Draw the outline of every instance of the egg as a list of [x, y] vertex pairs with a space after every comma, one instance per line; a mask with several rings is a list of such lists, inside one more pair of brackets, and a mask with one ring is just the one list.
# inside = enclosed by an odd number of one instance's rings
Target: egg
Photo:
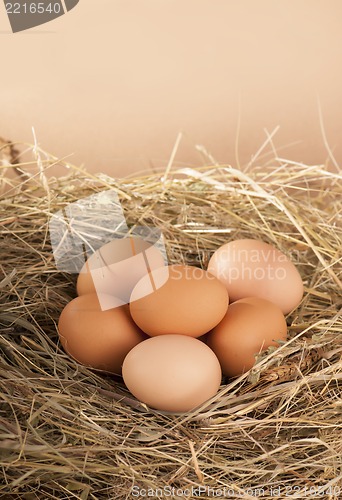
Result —
[[89, 367], [120, 375], [124, 358], [131, 349], [147, 337], [131, 319], [128, 305], [116, 298], [117, 307], [102, 312], [97, 294], [86, 294], [71, 300], [64, 308], [60, 316], [58, 324], [58, 331], [61, 344], [67, 353], [80, 363]]
[[198, 339], [182, 335], [175, 335], [171, 334], [153, 337], [146, 340], [137, 345], [127, 354], [122, 367], [123, 380], [130, 391], [137, 399], [149, 406], [159, 410], [175, 412], [186, 412], [200, 405], [215, 395], [220, 385], [222, 375], [219, 361], [211, 349]]
[[242, 298], [255, 296], [269, 300], [278, 305], [285, 315], [297, 307], [303, 297], [303, 282], [297, 269], [287, 256], [272, 246], [262, 241], [251, 239], [241, 239], [227, 243], [214, 252], [208, 264], [207, 270], [223, 282], [227, 288], [231, 302], [233, 302]]
[[260, 298], [252, 297], [242, 299], [230, 304], [226, 314], [222, 321], [206, 336], [207, 345], [212, 349], [220, 361], [222, 372], [226, 375], [231, 377], [240, 375], [252, 368], [255, 363], [255, 356], [272, 345], [278, 346], [277, 340], [286, 340], [287, 332], [287, 326], [285, 318], [280, 308], [272, 302]]
[[130, 310], [132, 318], [143, 331], [151, 336], [170, 334], [179, 334], [198, 337], [210, 330], [221, 321], [227, 310], [229, 299], [226, 287], [216, 277], [204, 270], [193, 266], [181, 265], [172, 265], [153, 270], [140, 280], [133, 289], [130, 300]]
[[[132, 290], [137, 282], [146, 274], [151, 270], [161, 267], [165, 264], [164, 257], [161, 251], [149, 242], [139, 237], [127, 237], [114, 240], [104, 245], [90, 256], [83, 266], [79, 274], [76, 285], [77, 293], [79, 296], [90, 293], [98, 293], [100, 300], [102, 309], [111, 308], [110, 296], [121, 299], [123, 302], [128, 303]], [[107, 300], [102, 303], [105, 298]]]

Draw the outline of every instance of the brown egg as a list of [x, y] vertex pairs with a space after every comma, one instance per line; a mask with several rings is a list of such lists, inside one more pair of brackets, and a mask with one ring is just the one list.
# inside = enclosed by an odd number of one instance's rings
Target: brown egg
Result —
[[284, 315], [279, 307], [271, 302], [260, 298], [253, 297], [239, 300], [229, 305], [227, 313], [223, 319], [207, 336], [207, 344], [216, 354], [220, 362], [223, 373], [229, 376], [238, 376], [250, 369], [255, 364], [255, 356], [272, 345], [278, 346], [276, 340], [286, 340], [287, 332], [287, 326]]
[[156, 409], [174, 412], [186, 412], [198, 406], [215, 395], [220, 385], [222, 375], [219, 361], [211, 349], [198, 339], [182, 335], [162, 335], [145, 340], [131, 350], [125, 358], [122, 369], [123, 378], [126, 385], [133, 395], [142, 402]]
[[298, 271], [291, 261], [281, 252], [272, 246], [262, 241], [251, 239], [242, 239], [229, 242], [218, 249], [211, 258], [208, 265], [208, 271], [214, 275], [226, 285], [231, 302], [247, 297], [259, 297], [272, 301], [280, 307], [284, 314], [288, 313], [300, 303], [303, 295], [303, 285], [301, 277]]
[[87, 294], [74, 299], [66, 305], [60, 316], [58, 326], [60, 341], [63, 347], [68, 354], [80, 363], [93, 368], [121, 375], [121, 369], [124, 358], [129, 351], [146, 337], [131, 319], [128, 306], [116, 298], [117, 307], [102, 311], [96, 294]]
[[216, 277], [201, 269], [193, 266], [179, 265], [172, 265], [154, 270], [142, 278], [133, 289], [130, 301], [130, 311], [133, 319], [142, 330], [151, 336], [169, 334], [181, 334], [195, 337], [199, 337], [214, 327], [225, 315], [228, 305], [228, 294], [224, 285]]
[[[112, 296], [119, 298], [124, 302], [128, 303], [132, 290], [137, 282], [152, 269], [158, 268], [164, 265], [164, 258], [160, 250], [147, 241], [137, 237], [126, 237], [119, 239], [113, 240], [100, 248], [86, 261], [81, 270], [78, 277], [76, 287], [78, 296], [90, 293], [98, 292], [101, 302], [101, 297]], [[101, 305], [102, 309], [110, 308], [111, 304], [107, 297], [106, 303]]]

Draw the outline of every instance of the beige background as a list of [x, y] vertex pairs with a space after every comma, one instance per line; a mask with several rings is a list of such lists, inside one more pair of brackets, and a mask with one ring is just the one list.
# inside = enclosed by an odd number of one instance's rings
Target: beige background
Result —
[[328, 155], [321, 133], [318, 102], [319, 98], [327, 138], [337, 160], [342, 163], [341, 131], [342, 127], [342, 1], [335, 0], [81, 0], [79, 5], [60, 19], [26, 32], [12, 34], [3, 4], [0, 5], [1, 78], [0, 107], [0, 135], [19, 141], [32, 142], [32, 125], [42, 148], [60, 157], [70, 154], [69, 161], [93, 171], [103, 171], [116, 175], [124, 175], [137, 170], [165, 166], [179, 132], [183, 134], [175, 161], [176, 165], [204, 163], [194, 146], [203, 144], [219, 162], [247, 164], [266, 138], [265, 128], [270, 133], [279, 126], [273, 140], [280, 156], [307, 163], [324, 163]]

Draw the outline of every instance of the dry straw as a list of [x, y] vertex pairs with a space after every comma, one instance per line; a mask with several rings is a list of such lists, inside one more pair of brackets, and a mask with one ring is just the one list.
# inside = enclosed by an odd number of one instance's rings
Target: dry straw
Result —
[[[341, 175], [322, 166], [309, 166], [274, 158], [260, 167], [252, 166], [248, 173], [226, 166], [175, 169], [129, 178], [115, 179], [102, 175], [93, 175], [69, 165], [69, 176], [46, 179], [45, 172], [57, 160], [33, 148], [37, 175], [24, 175], [23, 164], [10, 164], [16, 151], [4, 142], [0, 148], [2, 163], [1, 182], [8, 187], [0, 202], [0, 295], [1, 402], [0, 411], [0, 499], [119, 499], [153, 497], [170, 498], [229, 498], [313, 498], [342, 499], [342, 409], [341, 226], [342, 192]], [[56, 269], [51, 250], [48, 229], [50, 215], [69, 203], [106, 189], [118, 192], [129, 224], [154, 225], [163, 231], [170, 262], [184, 262], [205, 268], [212, 252], [223, 243], [235, 238], [252, 237], [271, 243], [289, 256], [298, 268], [305, 283], [305, 296], [298, 308], [287, 316], [289, 341], [263, 354], [250, 372], [235, 380], [224, 380], [217, 396], [188, 414], [167, 414], [146, 407], [129, 394], [121, 380], [95, 373], [71, 360], [59, 346], [56, 326], [61, 309], [75, 296], [75, 275], [63, 273]]]

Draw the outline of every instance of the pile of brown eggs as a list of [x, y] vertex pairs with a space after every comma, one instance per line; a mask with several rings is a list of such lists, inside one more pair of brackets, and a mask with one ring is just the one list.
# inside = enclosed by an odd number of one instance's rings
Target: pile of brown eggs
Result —
[[207, 270], [187, 265], [166, 265], [162, 254], [157, 248], [138, 237], [128, 237], [105, 244], [91, 256], [84, 265], [77, 279], [77, 297], [67, 304], [60, 316], [58, 327], [61, 344], [69, 355], [79, 362], [89, 367], [122, 376], [127, 387], [137, 399], [149, 406], [164, 411], [183, 412], [197, 407], [215, 395], [220, 385], [223, 374], [230, 377], [241, 375], [254, 365], [256, 355], [287, 337], [287, 325], [284, 315], [296, 308], [303, 296], [303, 284], [299, 273], [291, 261], [281, 252], [267, 243], [258, 240], [244, 239], [231, 241], [219, 248], [210, 259]]

